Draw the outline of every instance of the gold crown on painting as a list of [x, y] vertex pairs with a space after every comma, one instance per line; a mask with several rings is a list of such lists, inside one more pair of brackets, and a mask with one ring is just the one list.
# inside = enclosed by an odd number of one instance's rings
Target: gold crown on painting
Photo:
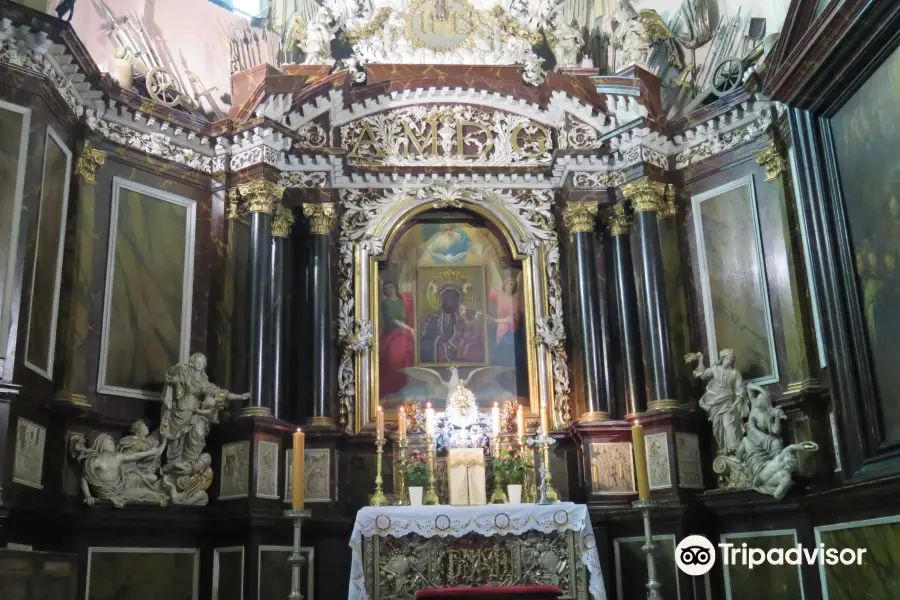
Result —
[[432, 278], [428, 286], [428, 300], [432, 307], [436, 309], [439, 307], [438, 297], [447, 289], [452, 289], [457, 291], [462, 294], [464, 304], [470, 304], [473, 300], [471, 289], [471, 281], [460, 272], [452, 269], [445, 269]]

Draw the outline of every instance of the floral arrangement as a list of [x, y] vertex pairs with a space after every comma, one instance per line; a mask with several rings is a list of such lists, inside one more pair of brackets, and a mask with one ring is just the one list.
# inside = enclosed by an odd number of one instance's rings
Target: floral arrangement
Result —
[[501, 451], [499, 455], [494, 459], [493, 464], [495, 472], [504, 483], [514, 485], [523, 483], [526, 477], [527, 468], [531, 466], [530, 459], [520, 454], [518, 450], [514, 451], [507, 449]]
[[406, 485], [412, 487], [424, 487], [428, 484], [431, 473], [425, 456], [417, 450], [412, 450], [398, 466], [403, 469]]

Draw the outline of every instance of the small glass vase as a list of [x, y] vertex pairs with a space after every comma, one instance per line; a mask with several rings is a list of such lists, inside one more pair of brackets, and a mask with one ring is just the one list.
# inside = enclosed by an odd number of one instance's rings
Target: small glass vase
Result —
[[521, 504], [522, 492], [522, 484], [508, 484], [507, 488], [509, 503], [511, 505], [516, 505]]
[[410, 506], [422, 506], [423, 495], [424, 491], [424, 487], [420, 486], [412, 486], [408, 487]]

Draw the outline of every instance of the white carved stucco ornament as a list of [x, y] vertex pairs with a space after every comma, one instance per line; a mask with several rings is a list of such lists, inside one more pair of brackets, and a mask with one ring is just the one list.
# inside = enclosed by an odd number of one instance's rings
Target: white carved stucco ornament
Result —
[[583, 42], [575, 29], [556, 16], [563, 0], [325, 0], [315, 18], [308, 23], [303, 46], [306, 52], [305, 64], [334, 64], [330, 43], [339, 36], [351, 45], [355, 63], [404, 64], [518, 65], [525, 66], [524, 81], [538, 86], [544, 79], [543, 61], [532, 49], [547, 40], [560, 67], [575, 67]]

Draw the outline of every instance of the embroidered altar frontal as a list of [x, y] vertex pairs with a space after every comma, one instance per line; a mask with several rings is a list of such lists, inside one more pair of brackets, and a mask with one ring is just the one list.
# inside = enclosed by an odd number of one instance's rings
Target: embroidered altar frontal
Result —
[[595, 542], [586, 507], [569, 503], [548, 505], [494, 505], [463, 507], [442, 506], [365, 508], [358, 513], [350, 544], [353, 554], [349, 600], [412, 599], [421, 589], [518, 586], [527, 585], [554, 585], [564, 590], [564, 598], [606, 600]]

